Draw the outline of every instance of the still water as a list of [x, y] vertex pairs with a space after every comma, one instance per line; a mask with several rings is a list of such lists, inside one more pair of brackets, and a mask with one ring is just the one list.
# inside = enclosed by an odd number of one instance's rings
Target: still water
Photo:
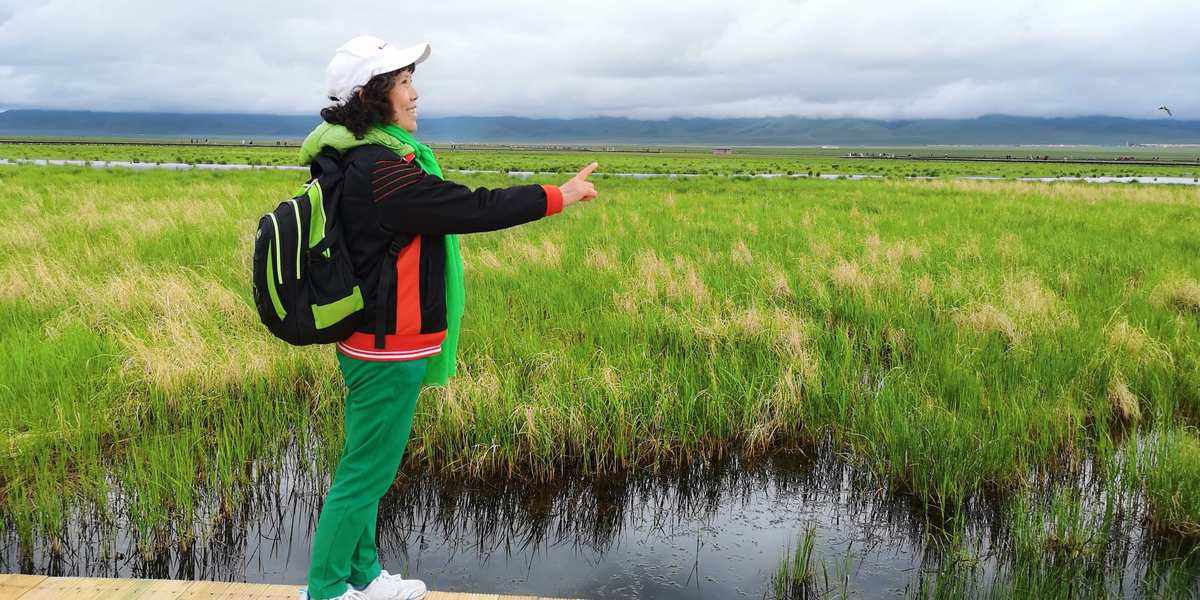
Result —
[[[378, 541], [383, 567], [424, 579], [431, 589], [578, 598], [762, 598], [771, 596], [771, 578], [801, 533], [811, 528], [815, 541], [813, 568], [824, 593], [862, 598], [888, 598], [914, 594], [921, 583], [927, 584], [946, 563], [939, 549], [945, 547], [947, 524], [935, 512], [889, 492], [844, 465], [796, 453], [779, 455], [750, 464], [729, 460], [705, 461], [688, 470], [664, 475], [632, 475], [602, 479], [568, 478], [552, 485], [530, 486], [514, 481], [493, 484], [444, 482], [425, 478], [401, 479], [380, 506]], [[198, 542], [187, 547], [169, 541], [159, 550], [142, 554], [131, 540], [133, 526], [127, 521], [104, 524], [86, 514], [76, 514], [63, 534], [64, 546], [56, 553], [41, 541], [28, 548], [7, 537], [0, 555], [0, 571], [63, 575], [201, 579], [300, 584], [305, 581], [313, 529], [328, 478], [308, 475], [298, 454], [263, 472], [254, 493], [231, 512], [210, 508], [190, 528]], [[1136, 530], [1113, 550], [1117, 571], [1108, 584], [1115, 596], [1140, 597], [1147, 561], [1168, 560], [1141, 543]], [[965, 527], [978, 564], [974, 572], [985, 590], [1003, 550], [990, 544], [996, 516], [986, 507], [974, 507]], [[166, 539], [178, 540], [180, 531], [165, 532]]]
[[[124, 161], [99, 161], [56, 159], [0, 159], [0, 165], [73, 166], [82, 166], [100, 169], [113, 168], [123, 168], [139, 170], [161, 169], [166, 170], [213, 170], [220, 171], [243, 170], [273, 170], [308, 171], [308, 167], [291, 165], [208, 164], [168, 163], [147, 163]], [[1034, 182], [1079, 182], [1109, 184], [1118, 183], [1133, 183], [1153, 185], [1191, 185], [1200, 186], [1200, 178], [1175, 176], [1095, 176], [1091, 177], [1020, 177], [1015, 180]], [[751, 175], [737, 175], [732, 177], [747, 177], [764, 179], [787, 178], [815, 178], [835, 180], [862, 180], [883, 179], [883, 175], [863, 174], [838, 174], [824, 173], [811, 176], [805, 173], [758, 173]], [[685, 173], [597, 173], [597, 178], [606, 176], [635, 179], [717, 177], [730, 177], [730, 175], [704, 175]], [[552, 172], [483, 170], [467, 169], [446, 169], [446, 172], [468, 174], [505, 174], [511, 177], [525, 179], [535, 176], [554, 176], [563, 174]], [[1006, 180], [1001, 177], [979, 176], [954, 176], [942, 178], [969, 180]], [[906, 176], [910, 180], [938, 179], [938, 177], [918, 176]]]

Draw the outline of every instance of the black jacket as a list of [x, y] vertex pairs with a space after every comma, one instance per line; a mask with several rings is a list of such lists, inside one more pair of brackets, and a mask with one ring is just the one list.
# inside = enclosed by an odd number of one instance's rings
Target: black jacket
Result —
[[[437, 353], [446, 330], [445, 271], [446, 266], [445, 235], [491, 231], [511, 227], [562, 211], [562, 194], [555, 186], [523, 185], [499, 189], [469, 188], [424, 172], [411, 155], [401, 157], [387, 147], [372, 144], [349, 149], [342, 158], [345, 173], [338, 213], [347, 248], [358, 280], [362, 282], [366, 319], [359, 331], [338, 348], [354, 357], [370, 360], [408, 360]], [[380, 348], [376, 327], [378, 314], [386, 314], [385, 337]], [[395, 269], [394, 279], [383, 269]], [[381, 293], [378, 282], [385, 282]]]

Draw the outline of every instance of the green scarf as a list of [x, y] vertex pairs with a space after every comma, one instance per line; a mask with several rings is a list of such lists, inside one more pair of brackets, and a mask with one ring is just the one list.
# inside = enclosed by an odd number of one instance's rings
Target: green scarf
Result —
[[[465, 305], [465, 291], [463, 267], [457, 235], [445, 235], [446, 263], [446, 291], [447, 329], [440, 353], [427, 359], [427, 370], [423, 383], [427, 385], [445, 385], [456, 372], [456, 358], [458, 342]], [[416, 162], [429, 174], [444, 178], [442, 170], [431, 148], [418, 140], [409, 132], [393, 124], [379, 128], [400, 142], [413, 148]]]
[[[411, 152], [415, 154], [417, 163], [428, 173], [442, 178], [442, 171], [431, 149], [398, 126], [392, 125], [370, 129], [362, 139], [358, 139], [345, 127], [322, 122], [306, 138], [301, 147], [301, 164], [310, 164], [324, 147], [332, 147], [340, 153], [364, 144], [379, 144], [390, 148], [402, 156]], [[446, 285], [447, 331], [440, 353], [427, 359], [428, 366], [423, 383], [427, 385], [445, 385], [456, 372], [456, 354], [465, 302], [465, 291], [463, 269], [457, 237], [453, 235], [445, 235], [446, 254]]]

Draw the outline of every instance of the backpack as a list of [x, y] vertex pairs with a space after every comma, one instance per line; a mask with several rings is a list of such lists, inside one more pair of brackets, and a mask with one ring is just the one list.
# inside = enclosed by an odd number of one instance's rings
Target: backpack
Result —
[[364, 304], [361, 287], [355, 276], [338, 221], [338, 205], [342, 190], [343, 171], [336, 155], [333, 151], [316, 156], [310, 167], [311, 179], [295, 196], [282, 202], [259, 220], [253, 248], [253, 297], [260, 319], [275, 336], [292, 345], [335, 343], [349, 337], [362, 322]]

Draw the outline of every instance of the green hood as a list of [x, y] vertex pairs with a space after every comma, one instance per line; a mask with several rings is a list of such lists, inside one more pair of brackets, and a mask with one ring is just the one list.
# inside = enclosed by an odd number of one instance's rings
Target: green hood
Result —
[[402, 156], [415, 152], [413, 147], [402, 143], [394, 137], [376, 127], [368, 130], [362, 139], [357, 139], [352, 132], [343, 126], [323, 122], [311, 132], [306, 137], [301, 146], [300, 153], [300, 163], [308, 166], [324, 147], [331, 147], [339, 153], [343, 153], [355, 147], [368, 144], [376, 144], [386, 146]]
[[[415, 161], [427, 172], [441, 179], [442, 170], [430, 148], [395, 125], [370, 128], [362, 139], [356, 139], [352, 133], [343, 126], [322, 122], [306, 137], [301, 147], [301, 164], [309, 165], [325, 146], [332, 148], [340, 154], [358, 146], [369, 144], [379, 144], [391, 149], [401, 156], [416, 154]], [[465, 304], [464, 273], [457, 236], [448, 233], [445, 237], [446, 257], [445, 267], [446, 280], [447, 329], [441, 352], [426, 359], [427, 367], [423, 382], [426, 385], [445, 385], [456, 374], [457, 350]]]

